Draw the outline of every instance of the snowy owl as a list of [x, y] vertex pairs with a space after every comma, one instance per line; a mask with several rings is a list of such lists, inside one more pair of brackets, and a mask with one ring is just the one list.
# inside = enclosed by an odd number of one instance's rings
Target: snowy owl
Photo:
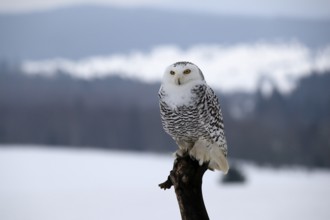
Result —
[[192, 157], [199, 161], [200, 166], [207, 161], [209, 164], [209, 169], [213, 170], [215, 169], [223, 171], [226, 175], [229, 169], [227, 158], [227, 145], [224, 133], [224, 124], [219, 102], [213, 90], [208, 86], [200, 69], [194, 64], [190, 62], [178, 62], [167, 67], [163, 76], [162, 83], [159, 92], [160, 111], [163, 128], [176, 142], [179, 148], [176, 152], [176, 156], [182, 156], [188, 153]]

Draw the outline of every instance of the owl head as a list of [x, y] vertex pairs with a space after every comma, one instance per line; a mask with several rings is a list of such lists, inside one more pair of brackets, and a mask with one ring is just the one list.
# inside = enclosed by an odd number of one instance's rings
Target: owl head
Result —
[[166, 68], [163, 78], [163, 83], [167, 83], [179, 86], [189, 84], [187, 83], [199, 81], [204, 81], [204, 77], [203, 74], [199, 68], [194, 64], [190, 62], [182, 61], [181, 62], [177, 62], [173, 64]]

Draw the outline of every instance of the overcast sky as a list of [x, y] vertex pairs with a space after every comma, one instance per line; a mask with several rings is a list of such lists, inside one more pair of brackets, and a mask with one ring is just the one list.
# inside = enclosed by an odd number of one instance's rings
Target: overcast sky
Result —
[[179, 0], [181, 1], [173, 0], [0, 0], [0, 11], [5, 12], [42, 10], [57, 7], [61, 7], [69, 5], [78, 5], [83, 3], [112, 5], [126, 7], [143, 6], [157, 8], [165, 8], [175, 10], [183, 10], [203, 12], [209, 12], [231, 14], [256, 15], [263, 16], [278, 16], [310, 18], [330, 18], [330, 0], [238, 0], [234, 1], [216, 0]]

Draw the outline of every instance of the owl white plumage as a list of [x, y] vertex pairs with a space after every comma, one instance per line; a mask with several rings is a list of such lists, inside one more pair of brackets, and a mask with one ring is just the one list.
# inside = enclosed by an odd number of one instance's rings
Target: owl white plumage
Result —
[[159, 93], [160, 110], [162, 123], [164, 129], [176, 142], [179, 148], [176, 152], [176, 156], [182, 156], [188, 153], [192, 157], [198, 160], [200, 165], [207, 162], [209, 163], [209, 168], [213, 170], [215, 169], [223, 171], [226, 175], [229, 169], [227, 158], [227, 145], [224, 133], [224, 126], [223, 119], [218, 99], [212, 89], [208, 86], [200, 69], [195, 64], [188, 62], [177, 62], [166, 68], [163, 78]]

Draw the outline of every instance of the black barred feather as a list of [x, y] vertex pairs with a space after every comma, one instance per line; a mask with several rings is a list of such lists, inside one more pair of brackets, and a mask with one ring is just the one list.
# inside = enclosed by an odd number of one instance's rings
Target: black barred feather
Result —
[[183, 105], [174, 107], [166, 103], [166, 92], [161, 88], [159, 92], [160, 109], [162, 124], [164, 129], [172, 138], [178, 142], [195, 143], [198, 139], [203, 138], [207, 140], [211, 143], [217, 143], [219, 147], [223, 150], [225, 157], [227, 154], [227, 149], [226, 140], [224, 134], [224, 125], [221, 110], [218, 99], [214, 92], [210, 87], [203, 83], [194, 86], [191, 90], [192, 99], [189, 105]]

